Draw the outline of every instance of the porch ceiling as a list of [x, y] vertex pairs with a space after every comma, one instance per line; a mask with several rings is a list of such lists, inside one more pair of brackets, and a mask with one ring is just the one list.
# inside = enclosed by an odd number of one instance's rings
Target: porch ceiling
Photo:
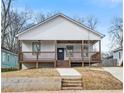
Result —
[[81, 43], [85, 44], [89, 44], [87, 43], [94, 44], [99, 41], [97, 40], [57, 40], [57, 44], [69, 44], [67, 43], [76, 44], [83, 44]]

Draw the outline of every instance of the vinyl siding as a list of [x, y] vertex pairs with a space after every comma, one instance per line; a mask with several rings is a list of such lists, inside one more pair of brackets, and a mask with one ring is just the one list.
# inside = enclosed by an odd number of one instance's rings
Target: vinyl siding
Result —
[[1, 49], [1, 68], [18, 68], [19, 66], [18, 62], [18, 58], [17, 54], [16, 54], [4, 49]]
[[[41, 45], [41, 47], [40, 52], [46, 52], [49, 51], [47, 52], [52, 51], [54, 52], [55, 50], [55, 41], [40, 41]], [[30, 40], [28, 41], [22, 41], [22, 52], [32, 52], [32, 42], [36, 42], [34, 40]], [[24, 53], [23, 56], [25, 60], [27, 59], [36, 60], [36, 55], [31, 53]], [[41, 55], [40, 53], [39, 57], [40, 58], [50, 58], [48, 57], [52, 58], [55, 58], [55, 54], [53, 53], [46, 53], [48, 54], [44, 53]]]
[[58, 17], [54, 19], [53, 19], [48, 22], [41, 25], [26, 32], [18, 37], [19, 40], [89, 40], [87, 39], [92, 40], [100, 40], [101, 38], [101, 37], [90, 31], [72, 22], [71, 22], [68, 20], [62, 17]]
[[[49, 41], [45, 40], [47, 41], [40, 41], [41, 45], [41, 50], [40, 48], [41, 52], [44, 51], [55, 51], [55, 41]], [[30, 41], [26, 40], [24, 41], [23, 39], [22, 44], [22, 52], [32, 52], [32, 42], [35, 42], [35, 40], [28, 40]]]

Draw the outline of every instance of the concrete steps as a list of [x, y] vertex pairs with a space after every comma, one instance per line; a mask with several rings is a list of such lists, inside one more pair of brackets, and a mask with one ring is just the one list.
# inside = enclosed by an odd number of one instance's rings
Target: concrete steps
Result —
[[62, 89], [65, 90], [81, 90], [82, 88], [82, 78], [80, 77], [75, 77], [77, 78], [73, 77], [68, 78], [70, 77], [67, 78], [66, 76], [66, 78], [62, 78]]
[[82, 87], [62, 87], [62, 90], [82, 90]]
[[59, 73], [61, 77], [61, 88], [64, 90], [81, 90], [82, 88], [82, 75], [76, 70], [72, 68], [58, 68], [57, 70]]

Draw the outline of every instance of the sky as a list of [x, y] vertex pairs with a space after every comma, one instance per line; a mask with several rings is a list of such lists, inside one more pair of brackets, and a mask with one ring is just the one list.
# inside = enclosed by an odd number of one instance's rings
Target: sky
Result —
[[102, 40], [102, 51], [106, 52], [107, 51], [109, 50], [109, 46], [108, 46], [110, 43], [109, 35], [108, 34], [109, 28], [111, 24], [112, 19], [115, 17], [122, 17], [122, 6], [123, 0], [16, 0], [16, 1], [13, 5], [16, 10], [17, 8], [17, 11], [24, 11], [25, 9], [29, 9], [35, 12], [39, 12], [44, 13], [53, 12], [57, 11], [63, 13], [68, 16], [70, 17], [74, 17], [76, 16], [81, 17], [94, 16], [98, 19], [97, 31], [102, 33], [106, 35]]

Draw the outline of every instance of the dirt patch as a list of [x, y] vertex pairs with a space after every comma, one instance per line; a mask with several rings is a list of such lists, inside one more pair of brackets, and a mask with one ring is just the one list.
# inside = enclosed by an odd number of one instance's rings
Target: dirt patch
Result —
[[85, 67], [87, 68], [83, 67], [85, 68], [74, 68], [82, 74], [82, 79], [83, 77], [82, 81], [83, 85], [83, 89], [94, 89], [95, 91], [95, 89], [99, 90], [102, 89], [106, 90], [110, 90], [113, 89], [111, 90], [116, 89], [114, 90], [118, 89], [122, 89], [123, 87], [123, 86], [122, 82], [117, 79], [109, 73], [100, 68], [91, 68]]
[[49, 77], [59, 76], [59, 74], [56, 69], [52, 68], [42, 68], [40, 69], [33, 69], [23, 70], [8, 72], [2, 72], [1, 76], [6, 78], [13, 77], [43, 77], [44, 76], [48, 77], [51, 76]]

